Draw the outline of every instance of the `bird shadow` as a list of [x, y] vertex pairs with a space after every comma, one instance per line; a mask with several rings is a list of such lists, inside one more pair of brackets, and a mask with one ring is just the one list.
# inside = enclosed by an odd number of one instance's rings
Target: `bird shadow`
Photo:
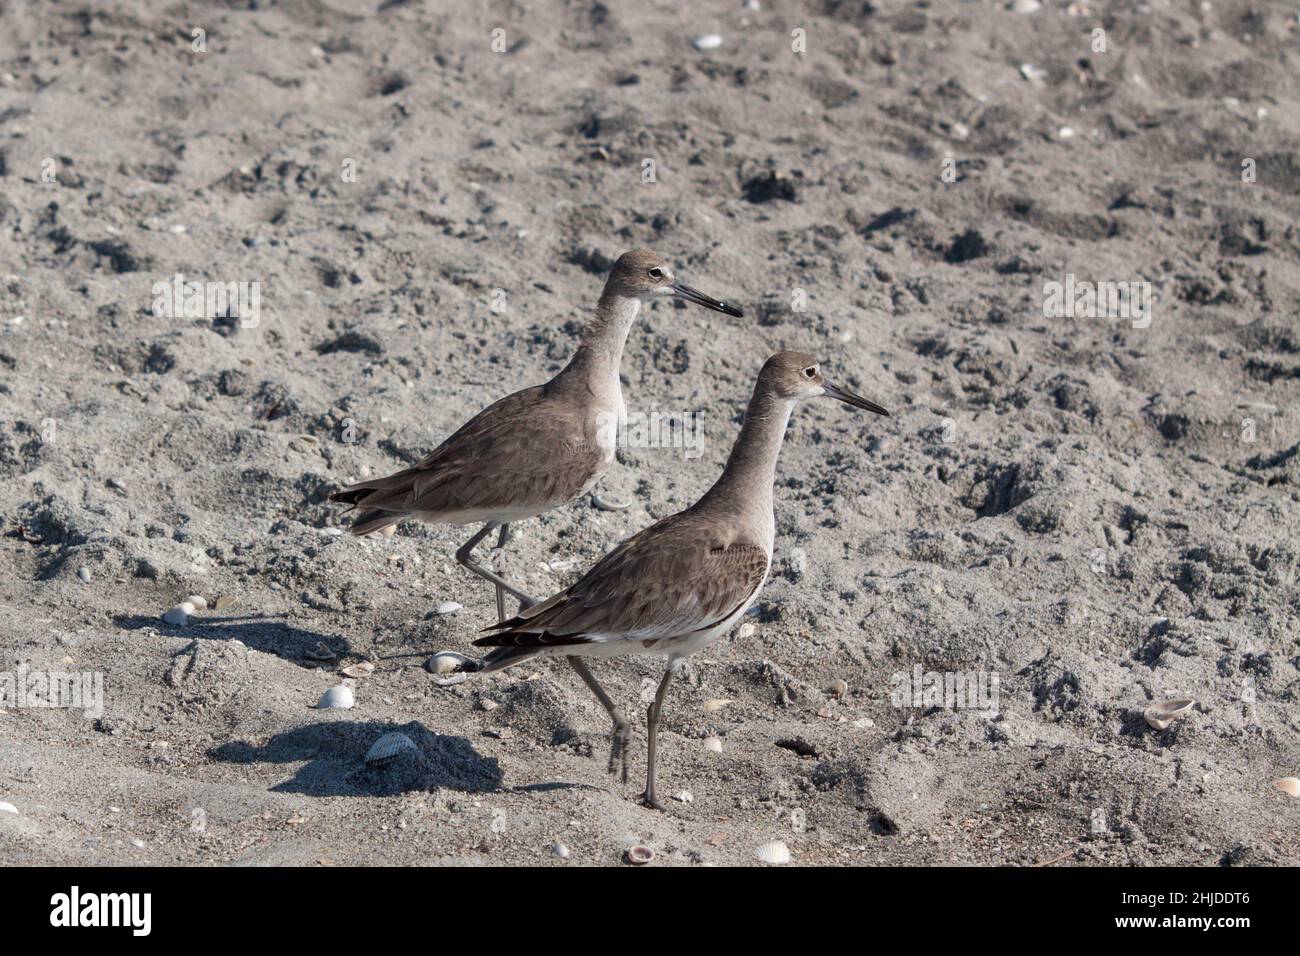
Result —
[[[497, 759], [480, 755], [465, 737], [434, 734], [416, 720], [400, 726], [390, 722], [337, 720], [307, 725], [274, 735], [261, 745], [235, 740], [210, 749], [209, 756], [220, 762], [235, 764], [301, 764], [290, 778], [270, 788], [272, 792], [293, 793], [317, 797], [334, 796], [384, 796], [416, 791], [451, 790], [469, 793], [500, 791], [503, 778]], [[404, 746], [387, 760], [366, 762], [367, 753], [379, 738], [391, 734], [403, 734], [413, 746]]]
[[185, 626], [168, 625], [157, 617], [137, 615], [118, 615], [113, 618], [117, 626], [127, 630], [154, 629], [169, 636], [209, 640], [238, 640], [251, 649], [292, 660], [304, 658], [324, 643], [339, 659], [353, 653], [346, 638], [294, 626], [286, 621], [287, 615], [218, 615], [191, 616]]

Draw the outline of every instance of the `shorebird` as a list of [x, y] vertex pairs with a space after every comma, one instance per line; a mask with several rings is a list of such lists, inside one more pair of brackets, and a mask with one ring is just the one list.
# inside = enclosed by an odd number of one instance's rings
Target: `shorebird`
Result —
[[[775, 531], [773, 488], [777, 460], [788, 422], [797, 401], [822, 394], [876, 414], [889, 415], [882, 406], [827, 382], [815, 357], [800, 352], [782, 352], [772, 356], [761, 369], [740, 432], [721, 476], [695, 505], [654, 524], [618, 545], [572, 586], [485, 630], [496, 632], [473, 643], [495, 649], [463, 669], [490, 672], [540, 656], [607, 657], [638, 653], [668, 654], [668, 666], [647, 713], [647, 776], [643, 802], [662, 811], [655, 789], [656, 736], [669, 683], [688, 655], [724, 636], [756, 600], [770, 571]], [[623, 781], [627, 780], [628, 721], [585, 669], [578, 669], [614, 722], [609, 767], [612, 774], [621, 758]]]
[[742, 311], [677, 281], [669, 264], [650, 250], [633, 250], [623, 254], [612, 268], [593, 315], [569, 364], [546, 384], [518, 391], [488, 406], [414, 466], [385, 477], [361, 481], [331, 495], [330, 499], [360, 510], [349, 531], [357, 536], [382, 530], [407, 519], [458, 525], [483, 522], [483, 527], [456, 551], [456, 561], [496, 587], [498, 619], [504, 619], [506, 592], [527, 607], [531, 598], [473, 559], [473, 550], [493, 529], [499, 529], [498, 549], [507, 545], [510, 524], [550, 511], [588, 492], [607, 471], [615, 456], [616, 427], [626, 420], [618, 370], [626, 340], [644, 300], [671, 295], [735, 317], [743, 317]]

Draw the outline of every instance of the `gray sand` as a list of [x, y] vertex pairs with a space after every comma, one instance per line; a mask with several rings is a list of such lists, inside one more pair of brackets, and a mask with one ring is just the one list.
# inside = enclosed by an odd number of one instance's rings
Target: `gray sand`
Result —
[[[651, 845], [660, 864], [753, 862], [755, 846], [782, 839], [798, 864], [1275, 864], [1300, 862], [1300, 803], [1272, 785], [1300, 771], [1297, 560], [1300, 536], [1300, 98], [1295, 5], [1281, 0], [1106, 2], [1074, 17], [1056, 0], [1025, 16], [988, 2], [796, 2], [622, 3], [262, 2], [254, 6], [125, 2], [9, 4], [0, 21], [0, 669], [100, 675], [104, 713], [8, 705], [0, 718], [1, 863], [618, 863], [631, 844]], [[637, 806], [645, 752], [639, 735], [628, 785], [606, 775], [607, 718], [565, 665], [547, 662], [440, 688], [420, 665], [432, 650], [462, 650], [494, 616], [493, 592], [451, 560], [472, 529], [403, 525], [395, 537], [348, 538], [326, 496], [343, 482], [410, 464], [483, 404], [561, 368], [614, 255], [638, 245], [669, 257], [687, 282], [745, 308], [744, 321], [662, 302], [644, 313], [622, 364], [629, 410], [698, 414], [701, 447], [627, 447], [600, 492], [632, 507], [605, 513], [584, 500], [522, 526], [499, 566], [534, 595], [553, 593], [629, 533], [692, 502], [719, 473], [758, 366], [778, 347], [815, 352], [831, 376], [894, 410], [885, 420], [822, 401], [796, 411], [777, 476], [777, 563], [752, 625], [694, 658], [668, 698], [659, 787], [672, 815]], [[155, 283], [260, 282], [259, 321], [155, 316]], [[1151, 319], [1046, 315], [1045, 287], [1075, 280], [1150, 283]], [[893, 679], [914, 669], [998, 676], [997, 710], [895, 705]], [[649, 656], [592, 665], [613, 695], [638, 717], [663, 660]], [[374, 661], [350, 711], [311, 709], [346, 664]], [[361, 761], [379, 734], [403, 728], [418, 750], [383, 770]], [[158, 616], [190, 593], [238, 599], [173, 628]], [[1185, 696], [1197, 705], [1163, 732], [1142, 721], [1148, 703]], [[690, 39], [712, 31], [724, 44], [700, 53]]]

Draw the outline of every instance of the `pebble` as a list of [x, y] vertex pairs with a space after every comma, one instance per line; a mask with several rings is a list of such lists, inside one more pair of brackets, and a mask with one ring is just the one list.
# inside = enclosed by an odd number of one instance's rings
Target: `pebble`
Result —
[[832, 696], [838, 699], [845, 697], [848, 692], [848, 684], [842, 679], [836, 679], [830, 684], [829, 691]]
[[1072, 127], [1064, 126], [1058, 130], [1058, 137], [1063, 140], [1074, 138], [1075, 132]]
[[867, 729], [874, 726], [874, 721], [869, 718], [862, 718], [853, 721], [852, 726], [857, 729]]
[[722, 753], [722, 743], [721, 739], [715, 736], [711, 736], [704, 739], [703, 743], [704, 749], [717, 753]]
[[454, 613], [462, 609], [463, 606], [459, 603], [454, 601], [446, 601], [438, 605], [435, 609], [435, 614], [444, 615]]
[[370, 662], [361, 662], [344, 668], [339, 672], [348, 677], [356, 678], [369, 677], [374, 671], [374, 664]]
[[682, 790], [673, 795], [673, 799], [679, 802], [685, 803], [689, 803], [693, 802], [693, 795], [690, 791]]
[[479, 709], [486, 712], [494, 711], [499, 705], [493, 700], [489, 698], [483, 698], [479, 700], [478, 705]]
[[1032, 64], [1027, 63], [1020, 66], [1019, 71], [1023, 78], [1035, 85], [1042, 86], [1047, 75], [1046, 71]]
[[190, 595], [184, 600], [194, 606], [197, 611], [204, 611], [208, 609], [208, 603], [201, 595]]
[[317, 707], [321, 709], [351, 709], [355, 703], [355, 696], [353, 690], [345, 685], [338, 685], [328, 689], [321, 697]]
[[89, 583], [91, 579], [91, 573], [89, 569], [83, 566], [78, 570], [77, 574], [80, 580], [84, 583]]
[[731, 699], [709, 699], [704, 702], [703, 709], [707, 712], [715, 712], [720, 710], [734, 701]]
[[696, 37], [693, 41], [693, 44], [697, 50], [705, 51], [717, 49], [721, 46], [723, 41], [721, 36], [717, 34], [707, 34]]
[[570, 855], [570, 850], [564, 843], [556, 843], [551, 847], [553, 855], [561, 859], [568, 859]]
[[1039, 12], [1042, 8], [1041, 0], [1012, 0], [1009, 8], [1018, 14], [1027, 15]]

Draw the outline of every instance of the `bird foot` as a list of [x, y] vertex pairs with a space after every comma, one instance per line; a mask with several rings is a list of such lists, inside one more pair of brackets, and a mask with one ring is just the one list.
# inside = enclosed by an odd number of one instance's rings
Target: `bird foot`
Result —
[[657, 799], [654, 794], [647, 791], [641, 795], [641, 804], [649, 808], [666, 813], [670, 811], [661, 803]]

